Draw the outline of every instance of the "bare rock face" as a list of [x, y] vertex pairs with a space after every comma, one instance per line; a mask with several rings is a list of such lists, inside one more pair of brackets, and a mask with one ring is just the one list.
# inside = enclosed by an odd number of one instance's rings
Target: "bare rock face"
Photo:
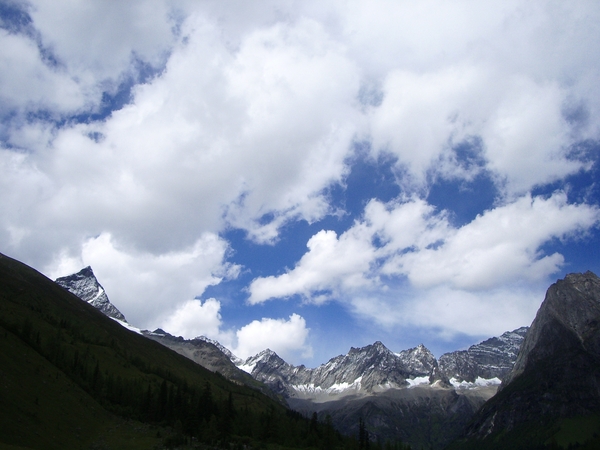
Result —
[[96, 278], [91, 267], [89, 265], [77, 273], [56, 279], [55, 282], [72, 293], [101, 311], [106, 315], [122, 322], [127, 322], [124, 315], [110, 302], [105, 291]]
[[600, 412], [600, 279], [592, 272], [581, 274], [571, 274], [551, 286], [524, 340], [513, 369], [505, 379], [497, 395], [485, 404], [476, 416], [456, 448], [482, 448], [493, 444], [493, 448], [527, 448], [542, 444], [553, 437], [562, 419], [578, 420], [577, 418], [597, 416]]
[[[552, 339], [552, 335], [565, 333], [579, 342], [578, 346], [596, 355], [600, 355], [600, 279], [590, 271], [583, 274], [570, 274], [550, 287], [547, 292], [546, 297], [533, 322], [529, 333], [523, 343], [521, 351], [516, 361], [513, 369], [505, 381], [505, 386], [525, 371], [528, 365], [551, 356], [555, 356], [557, 351], [565, 344]], [[557, 329], [549, 329], [552, 325]]]
[[529, 327], [522, 327], [515, 330], [503, 333], [500, 337], [493, 337], [471, 347], [467, 350], [456, 351], [444, 354], [439, 359], [439, 369], [448, 379], [459, 383], [464, 381], [474, 383], [478, 378], [487, 379], [495, 378], [502, 380], [509, 374], [514, 365], [521, 346]]
[[395, 353], [379, 342], [360, 348], [351, 348], [347, 354], [334, 357], [326, 363], [314, 369], [289, 364], [269, 349], [236, 364], [241, 368], [285, 398], [291, 408], [308, 416], [316, 412], [321, 420], [329, 418], [337, 429], [347, 434], [356, 434], [361, 417], [372, 434], [381, 440], [400, 439], [416, 448], [423, 447], [441, 449], [458, 436], [471, 417], [496, 391], [501, 379], [512, 368], [527, 328], [521, 328], [473, 346], [466, 351], [452, 352], [442, 356], [439, 363], [431, 352], [423, 345]]
[[184, 356], [211, 371], [219, 373], [229, 380], [252, 386], [258, 386], [258, 384], [246, 373], [238, 369], [228, 356], [218, 347], [212, 342], [204, 337], [200, 337], [189, 340], [185, 339], [181, 336], [177, 337], [170, 334], [161, 329], [157, 329], [151, 332], [146, 330], [141, 331], [144, 336], [157, 342]]
[[345, 355], [341, 355], [314, 369], [309, 369], [304, 366], [296, 367], [287, 363], [271, 350], [266, 350], [253, 357], [249, 358], [239, 367], [251, 374], [254, 378], [268, 385], [276, 392], [286, 397], [312, 399], [316, 401], [334, 400], [345, 395], [365, 395], [375, 392], [379, 392], [392, 388], [408, 387], [415, 382], [430, 383], [437, 379], [437, 361], [431, 352], [422, 345], [399, 353], [392, 352], [379, 342], [360, 348], [353, 348]]

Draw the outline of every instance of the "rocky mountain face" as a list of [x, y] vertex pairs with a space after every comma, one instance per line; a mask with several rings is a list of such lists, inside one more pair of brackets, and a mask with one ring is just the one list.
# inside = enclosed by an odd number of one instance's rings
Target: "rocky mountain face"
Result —
[[466, 350], [444, 354], [438, 361], [424, 345], [396, 353], [388, 349], [380, 342], [360, 348], [353, 348], [345, 355], [341, 355], [314, 369], [288, 364], [274, 352], [268, 349], [237, 365], [286, 399], [291, 408], [308, 415], [316, 411], [323, 420], [328, 415], [335, 427], [344, 433], [356, 434], [361, 417], [371, 434], [384, 439], [401, 439], [415, 447], [442, 448], [455, 438], [483, 403], [495, 394], [501, 379], [513, 365], [527, 328], [521, 328], [487, 340]]
[[286, 397], [308, 399], [318, 402], [333, 400], [346, 395], [366, 395], [394, 388], [400, 388], [418, 384], [429, 384], [435, 381], [443, 381], [439, 378], [437, 361], [430, 351], [421, 345], [415, 348], [398, 353], [392, 353], [380, 341], [362, 348], [351, 348], [348, 354], [335, 357], [315, 369], [310, 369], [303, 366], [296, 367], [287, 363], [275, 353], [268, 349], [249, 359], [238, 366], [249, 373], [256, 379], [266, 384], [276, 392]]
[[[266, 385], [271, 393], [284, 399], [290, 407], [307, 415], [317, 412], [322, 421], [328, 415], [337, 429], [346, 434], [357, 434], [359, 419], [363, 419], [371, 435], [384, 439], [401, 439], [415, 447], [442, 448], [457, 437], [468, 421], [485, 402], [495, 394], [500, 382], [512, 368], [527, 331], [524, 327], [487, 340], [464, 350], [443, 354], [439, 360], [423, 345], [399, 352], [393, 352], [380, 342], [360, 348], [351, 348], [347, 354], [337, 356], [317, 368], [290, 365], [269, 348], [243, 361], [219, 343], [202, 336], [190, 340], [173, 336], [161, 329], [138, 332], [234, 382], [252, 386], [264, 392]], [[123, 315], [109, 301], [104, 290], [95, 277], [91, 268], [87, 267], [78, 273], [67, 277], [59, 278], [56, 282], [111, 317], [126, 323]]]
[[[600, 446], [600, 439], [589, 436], [580, 436], [587, 430], [598, 431], [600, 427], [600, 279], [590, 271], [583, 274], [571, 274], [551, 286], [524, 340], [519, 355], [511, 372], [506, 377], [498, 394], [479, 411], [456, 448], [532, 448], [536, 445], [560, 441], [566, 447], [577, 442], [582, 444], [589, 440]], [[563, 430], [567, 423], [572, 430], [578, 430], [567, 435]], [[588, 426], [577, 426], [584, 420]]]
[[529, 327], [522, 327], [515, 330], [507, 332], [498, 337], [494, 337], [472, 346], [467, 350], [456, 351], [444, 354], [440, 357], [438, 362], [440, 371], [448, 378], [453, 385], [459, 385], [464, 382], [474, 383], [479, 379], [495, 379], [499, 382], [510, 372], [517, 358], [518, 353]]
[[287, 363], [271, 350], [267, 349], [243, 362], [235, 360], [238, 366], [285, 397], [309, 399], [315, 402], [328, 401], [347, 395], [368, 395], [393, 389], [399, 389], [420, 385], [461, 388], [475, 388], [482, 386], [498, 385], [514, 364], [528, 327], [523, 327], [471, 346], [468, 350], [455, 351], [442, 355], [438, 362], [430, 351], [422, 345], [396, 353], [388, 349], [380, 342], [361, 348], [351, 348], [348, 354], [337, 356], [319, 367], [312, 369], [301, 366], [296, 367]]
[[229, 380], [241, 384], [254, 387], [272, 396], [271, 392], [245, 372], [241, 370], [232, 362], [231, 357], [236, 361], [236, 357], [228, 350], [216, 342], [202, 336], [190, 340], [184, 339], [182, 336], [176, 337], [160, 329], [151, 332], [144, 329], [141, 333], [148, 338], [158, 342], [163, 345], [188, 358], [207, 369], [213, 372], [219, 373]]
[[124, 315], [110, 302], [105, 291], [96, 278], [91, 267], [88, 266], [77, 273], [56, 279], [55, 282], [80, 298], [98, 309], [106, 315], [122, 322], [127, 322]]

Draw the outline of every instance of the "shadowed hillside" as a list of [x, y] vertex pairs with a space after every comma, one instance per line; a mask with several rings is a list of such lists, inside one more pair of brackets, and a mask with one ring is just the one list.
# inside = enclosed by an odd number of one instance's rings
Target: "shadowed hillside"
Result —
[[595, 449], [600, 448], [600, 278], [590, 272], [582, 274], [570, 274], [550, 287], [525, 338], [516, 362], [497, 395], [485, 404], [475, 416], [462, 437], [451, 448], [459, 450], [487, 448], [494, 449], [528, 449], [575, 448]]
[[340, 436], [330, 426], [305, 419], [254, 389], [235, 384], [155, 342], [128, 330], [31, 268], [0, 254], [0, 428], [0, 448], [64, 449], [73, 448], [151, 448], [181, 444], [199, 448], [202, 443], [243, 443], [253, 447], [262, 444], [277, 444], [292, 448], [352, 448], [355, 443]]

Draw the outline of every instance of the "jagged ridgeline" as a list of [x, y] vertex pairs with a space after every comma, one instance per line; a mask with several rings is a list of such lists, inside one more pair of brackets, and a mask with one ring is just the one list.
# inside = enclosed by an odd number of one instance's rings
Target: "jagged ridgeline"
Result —
[[26, 265], [0, 254], [0, 448], [60, 449], [103, 448], [152, 448], [181, 445], [199, 449], [202, 443], [255, 447], [277, 445], [287, 448], [359, 448], [356, 439], [343, 437], [328, 424], [306, 419], [255, 389], [233, 383], [153, 341], [130, 331]]

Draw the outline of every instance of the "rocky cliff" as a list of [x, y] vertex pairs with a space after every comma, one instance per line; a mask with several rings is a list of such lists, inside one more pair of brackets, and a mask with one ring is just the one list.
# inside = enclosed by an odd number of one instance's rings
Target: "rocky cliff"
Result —
[[[512, 370], [505, 379], [498, 394], [485, 404], [466, 431], [461, 441], [456, 444], [456, 448], [532, 448], [561, 441], [565, 446], [579, 444], [594, 440], [593, 434], [582, 436], [586, 428], [600, 432], [600, 279], [592, 272], [581, 274], [570, 274], [550, 287], [524, 340], [518, 357]], [[579, 421], [586, 421], [587, 427], [578, 426]], [[567, 425], [573, 432], [566, 433]]]
[[440, 372], [454, 384], [469, 382], [473, 383], [480, 379], [495, 379], [499, 382], [504, 379], [513, 368], [520, 348], [527, 332], [529, 327], [522, 327], [515, 330], [503, 333], [500, 337], [493, 337], [470, 347], [466, 350], [457, 351], [444, 354], [438, 360]]
[[56, 279], [55, 282], [80, 298], [98, 309], [106, 315], [112, 318], [123, 322], [127, 322], [124, 315], [110, 302], [105, 291], [96, 278], [91, 267], [88, 266], [77, 273]]

